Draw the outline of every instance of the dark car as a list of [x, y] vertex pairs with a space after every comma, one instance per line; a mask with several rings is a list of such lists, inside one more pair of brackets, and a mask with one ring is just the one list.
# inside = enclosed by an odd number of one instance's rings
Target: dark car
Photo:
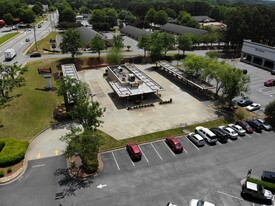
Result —
[[261, 124], [255, 119], [251, 119], [246, 121], [253, 129], [255, 131], [259, 133], [261, 133], [263, 128]]
[[41, 57], [41, 53], [37, 52], [33, 52], [30, 56], [31, 57]]
[[275, 183], [275, 172], [267, 171], [263, 171], [261, 178], [262, 181], [271, 182], [271, 183]]
[[268, 87], [271, 86], [275, 86], [275, 79], [272, 79], [268, 80], [264, 82], [264, 86]]
[[226, 143], [230, 137], [230, 135], [223, 130], [219, 128], [212, 128], [210, 129], [216, 136], [218, 141], [224, 143]]
[[248, 106], [249, 105], [253, 103], [250, 99], [243, 99], [239, 101], [238, 102], [237, 104], [242, 107]]
[[272, 129], [272, 126], [265, 121], [266, 120], [260, 119], [256, 119], [262, 126], [264, 130], [269, 131], [273, 130]]
[[241, 126], [247, 133], [253, 133], [253, 129], [246, 121], [242, 120], [238, 120], [237, 122], [236, 120], [236, 124]]
[[137, 161], [141, 159], [142, 156], [141, 151], [137, 144], [135, 143], [128, 143], [126, 146], [126, 150], [127, 150], [130, 156], [133, 161]]
[[275, 75], [275, 69], [272, 69], [271, 72], [272, 75]]
[[168, 137], [167, 137], [165, 141], [166, 141], [167, 145], [176, 153], [181, 153], [183, 151], [183, 147], [180, 142], [178, 138], [173, 137], [175, 136], [170, 136]]
[[43, 26], [39, 24], [38, 27], [39, 28], [41, 28]]

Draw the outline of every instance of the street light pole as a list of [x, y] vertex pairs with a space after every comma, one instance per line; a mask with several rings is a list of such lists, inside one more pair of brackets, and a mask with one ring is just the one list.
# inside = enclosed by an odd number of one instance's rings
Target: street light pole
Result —
[[34, 37], [35, 43], [36, 51], [38, 51], [38, 49], [36, 37], [36, 27], [34, 23]]

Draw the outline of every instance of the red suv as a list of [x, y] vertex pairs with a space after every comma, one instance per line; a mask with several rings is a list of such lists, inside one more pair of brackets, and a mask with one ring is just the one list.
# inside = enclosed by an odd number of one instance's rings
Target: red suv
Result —
[[142, 157], [141, 151], [137, 144], [135, 143], [128, 143], [126, 146], [126, 150], [127, 150], [132, 160], [135, 161], [141, 160], [141, 155]]
[[176, 153], [181, 153], [183, 151], [183, 147], [180, 142], [179, 139], [172, 136], [168, 136], [170, 137], [167, 137], [165, 141], [166, 141], [167, 145]]
[[264, 82], [264, 86], [268, 86], [267, 87], [271, 86], [275, 86], [275, 79], [271, 79], [269, 80], [268, 80]]
[[236, 120], [236, 124], [241, 126], [247, 133], [253, 133], [253, 129], [246, 121], [242, 120], [238, 120], [237, 122]]

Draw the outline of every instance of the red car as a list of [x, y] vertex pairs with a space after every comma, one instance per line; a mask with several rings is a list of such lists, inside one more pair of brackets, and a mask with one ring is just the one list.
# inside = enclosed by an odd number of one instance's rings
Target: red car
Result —
[[237, 122], [236, 120], [236, 124], [241, 126], [247, 133], [253, 133], [253, 129], [246, 121], [242, 120], [238, 120]]
[[126, 150], [127, 150], [132, 160], [135, 161], [141, 160], [142, 154], [141, 155], [141, 151], [140, 149], [136, 143], [128, 143], [126, 146]]
[[264, 82], [264, 86], [268, 86], [267, 87], [271, 86], [275, 86], [275, 79], [271, 79], [269, 80], [268, 80]]
[[180, 142], [179, 139], [172, 136], [168, 136], [170, 137], [167, 137], [165, 141], [166, 141], [167, 145], [176, 153], [181, 153], [183, 151], [183, 147]]

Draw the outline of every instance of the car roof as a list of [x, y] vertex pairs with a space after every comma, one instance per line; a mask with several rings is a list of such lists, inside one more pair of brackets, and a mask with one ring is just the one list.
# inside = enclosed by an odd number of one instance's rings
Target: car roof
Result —
[[166, 138], [171, 139], [171, 142], [172, 140], [174, 144], [176, 144], [180, 143], [179, 139], [174, 137], [175, 136], [170, 136]]
[[128, 143], [128, 145], [132, 148], [135, 153], [139, 153], [140, 151], [140, 150], [137, 144], [135, 143]]
[[198, 140], [200, 140], [198, 141], [204, 140], [199, 134], [194, 134], [193, 136]]
[[247, 181], [246, 184], [247, 188], [257, 191], [257, 184], [250, 182]]

